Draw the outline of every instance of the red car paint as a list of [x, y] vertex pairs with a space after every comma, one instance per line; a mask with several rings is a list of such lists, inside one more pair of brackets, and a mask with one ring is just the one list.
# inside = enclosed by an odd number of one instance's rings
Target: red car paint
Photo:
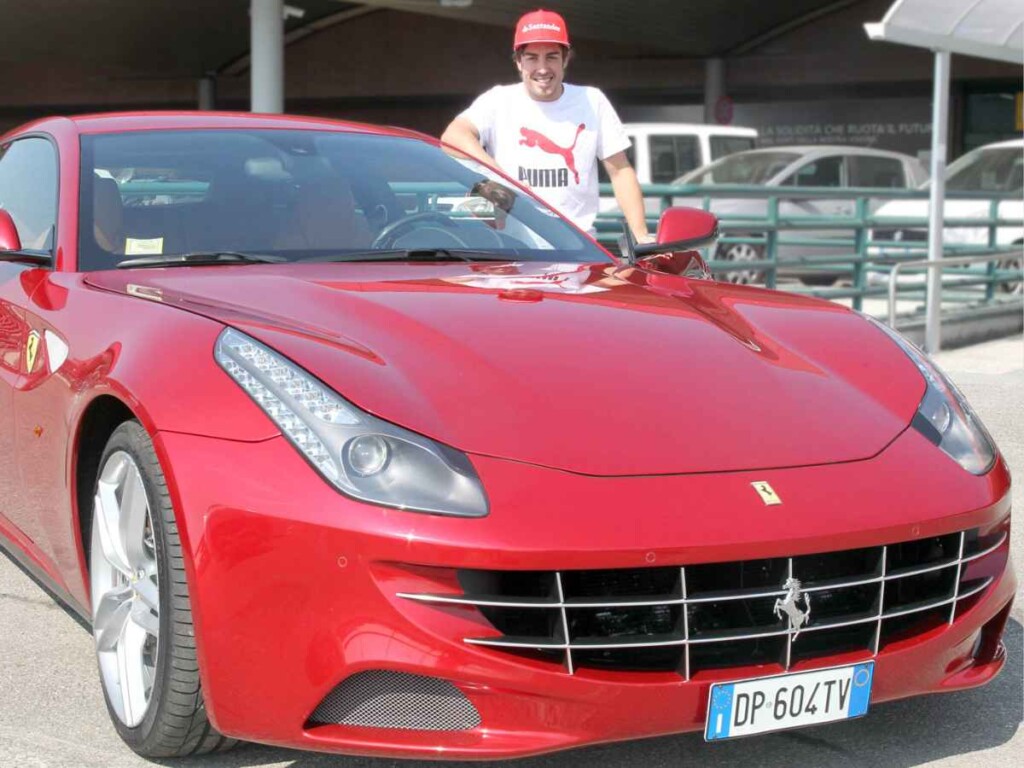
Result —
[[[254, 741], [348, 753], [456, 758], [503, 757], [702, 728], [710, 682], [778, 673], [778, 667], [750, 665], [684, 679], [673, 673], [565, 670], [463, 643], [463, 637], [496, 632], [471, 608], [442, 609], [401, 599], [398, 592], [453, 591], [453, 568], [560, 570], [630, 568], [780, 557], [886, 544], [999, 524], [1009, 516], [1009, 474], [1001, 457], [986, 475], [973, 477], [909, 426], [925, 387], [918, 370], [896, 345], [854, 312], [814, 299], [677, 277], [615, 263], [539, 271], [473, 264], [320, 264], [77, 272], [79, 134], [160, 129], [257, 127], [375, 132], [382, 129], [312, 119], [186, 113], [47, 119], [4, 136], [45, 135], [59, 146], [60, 187], [54, 270], [0, 261], [0, 520], [0, 541], [84, 616], [90, 615], [77, 489], [82, 416], [101, 395], [118, 399], [151, 434], [168, 481], [183, 541], [206, 703], [212, 721], [224, 734]], [[227, 324], [280, 351], [368, 412], [468, 452], [487, 492], [491, 512], [482, 519], [455, 519], [374, 506], [344, 497], [324, 481], [212, 358], [214, 340]], [[995, 558], [994, 582], [948, 626], [895, 643], [877, 655], [873, 702], [983, 684], [1004, 665], [1000, 652], [978, 663], [970, 653], [981, 627], [1004, 616], [1017, 588], [1007, 550]], [[306, 724], [311, 711], [343, 678], [373, 668], [440, 677], [455, 683], [480, 711], [482, 725], [470, 731], [444, 733]], [[56, 374], [25, 368], [26, 337], [48, 329], [66, 339], [71, 357]], [[765, 508], [750, 483], [768, 480], [786, 502]], [[801, 663], [793, 669], [826, 667], [871, 656], [851, 653]], [[506, 300], [515, 291], [530, 291], [531, 301]]]

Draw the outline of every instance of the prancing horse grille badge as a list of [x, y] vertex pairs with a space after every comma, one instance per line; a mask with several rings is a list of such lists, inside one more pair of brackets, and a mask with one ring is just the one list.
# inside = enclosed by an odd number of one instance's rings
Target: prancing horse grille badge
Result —
[[781, 505], [782, 501], [770, 484], [765, 481], [757, 481], [750, 484], [759, 495], [766, 506]]

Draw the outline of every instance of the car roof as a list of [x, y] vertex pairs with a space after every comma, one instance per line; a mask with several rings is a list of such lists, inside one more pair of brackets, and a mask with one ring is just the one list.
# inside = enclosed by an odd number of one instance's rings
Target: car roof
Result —
[[1024, 138], [1018, 138], [989, 144], [979, 147], [976, 149], [985, 150], [990, 149], [1013, 148], [1024, 148]]
[[622, 125], [627, 132], [663, 134], [702, 135], [725, 135], [732, 136], [757, 137], [758, 133], [754, 128], [696, 123], [650, 122], [631, 122]]
[[138, 111], [85, 114], [65, 117], [44, 118], [17, 128], [11, 132], [23, 133], [29, 130], [44, 130], [57, 123], [72, 123], [77, 131], [82, 134], [114, 133], [144, 130], [232, 129], [269, 129], [326, 130], [408, 137], [437, 142], [436, 138], [412, 130], [315, 117], [284, 115], [258, 114], [242, 112], [186, 111]]
[[776, 152], [788, 152], [807, 156], [818, 155], [831, 155], [836, 154], [881, 156], [915, 160], [909, 155], [894, 151], [846, 145], [823, 145], [784, 145], [747, 150], [735, 154], [760, 154]]

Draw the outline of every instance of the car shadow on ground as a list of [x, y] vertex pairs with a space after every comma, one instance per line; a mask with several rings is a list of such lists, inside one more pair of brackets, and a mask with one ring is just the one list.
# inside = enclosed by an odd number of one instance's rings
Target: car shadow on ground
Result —
[[[592, 747], [503, 763], [514, 768], [616, 768], [631, 766], [683, 765], [698, 758], [704, 768], [740, 765], [884, 766], [895, 768], [915, 766], [942, 758], [995, 748], [1011, 740], [1024, 718], [1024, 630], [1019, 622], [1011, 618], [1005, 634], [1008, 662], [999, 677], [986, 687], [949, 694], [928, 696], [873, 706], [867, 717], [859, 720], [715, 744], [705, 744], [699, 733]], [[293, 768], [384, 768], [394, 766], [403, 768], [496, 765], [492, 763], [447, 763], [347, 757], [245, 745], [227, 754], [202, 759], [203, 768], [254, 768], [271, 765]]]

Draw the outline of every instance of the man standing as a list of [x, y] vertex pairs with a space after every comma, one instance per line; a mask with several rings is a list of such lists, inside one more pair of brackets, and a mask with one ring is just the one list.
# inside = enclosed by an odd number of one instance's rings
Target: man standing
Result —
[[571, 54], [566, 24], [558, 13], [540, 10], [525, 14], [517, 24], [514, 40], [514, 61], [521, 77], [521, 83], [494, 87], [478, 97], [468, 109], [455, 118], [442, 135], [441, 140], [482, 161], [497, 166], [535, 192], [583, 230], [592, 232], [599, 201], [597, 161], [603, 161], [620, 207], [637, 242], [653, 242], [647, 230], [642, 195], [636, 175], [624, 152], [631, 144], [610, 102], [599, 89], [563, 83], [563, 76]]

